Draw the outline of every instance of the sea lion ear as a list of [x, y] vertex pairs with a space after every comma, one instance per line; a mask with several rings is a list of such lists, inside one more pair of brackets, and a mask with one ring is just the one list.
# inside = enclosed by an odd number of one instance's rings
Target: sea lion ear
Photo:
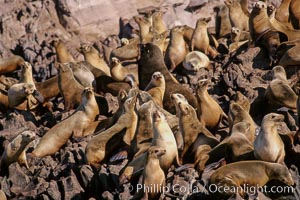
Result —
[[205, 18], [204, 21], [207, 23], [211, 21], [211, 17], [207, 17], [209, 18]]

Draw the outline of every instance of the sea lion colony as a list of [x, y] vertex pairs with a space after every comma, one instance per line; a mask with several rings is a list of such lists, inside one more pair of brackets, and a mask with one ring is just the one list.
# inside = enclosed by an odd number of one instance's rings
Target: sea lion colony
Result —
[[[44, 187], [64, 187], [67, 180], [59, 178], [69, 168], [81, 189], [75, 194], [84, 199], [94, 198], [107, 199], [115, 197], [122, 198], [166, 199], [194, 197], [198, 199], [223, 198], [249, 198], [250, 194], [245, 191], [214, 194], [209, 190], [210, 184], [238, 187], [243, 184], [264, 186], [267, 182], [271, 186], [277, 185], [294, 186], [300, 179], [291, 176], [300, 168], [299, 155], [298, 125], [299, 101], [299, 72], [300, 58], [297, 49], [300, 48], [299, 11], [296, 0], [282, 1], [282, 5], [278, 8], [261, 1], [255, 3], [250, 11], [246, 0], [226, 0], [224, 4], [216, 8], [216, 30], [208, 29], [209, 18], [199, 18], [194, 27], [184, 26], [166, 27], [162, 17], [164, 13], [157, 8], [151, 8], [134, 18], [139, 28], [135, 38], [117, 38], [123, 45], [111, 50], [109, 55], [101, 55], [93, 45], [78, 44], [78, 51], [84, 55], [84, 60], [76, 60], [61, 38], [54, 40], [52, 44], [57, 57], [55, 65], [58, 73], [44, 82], [39, 82], [34, 79], [35, 72], [31, 64], [18, 55], [0, 59], [0, 104], [3, 134], [12, 117], [21, 116], [34, 124], [31, 132], [22, 130], [10, 135], [1, 135], [3, 150], [0, 166], [0, 192], [10, 199], [33, 196], [44, 199], [51, 196], [50, 191], [38, 192], [36, 184], [49, 184]], [[24, 193], [6, 183], [16, 167], [29, 179], [25, 181], [28, 185]], [[193, 181], [191, 185], [199, 190], [195, 192], [176, 192], [174, 188], [166, 192], [161, 189], [180, 183], [182, 176]], [[253, 196], [276, 199], [284, 196], [289, 199], [299, 199], [299, 184], [293, 192], [277, 193], [273, 194], [257, 192]], [[151, 191], [138, 191], [138, 183], [155, 189]], [[113, 105], [114, 101], [106, 96], [110, 93], [118, 99], [118, 106]], [[9, 77], [21, 67], [20, 77], [16, 79]], [[59, 186], [51, 181], [59, 179], [61, 182]]]

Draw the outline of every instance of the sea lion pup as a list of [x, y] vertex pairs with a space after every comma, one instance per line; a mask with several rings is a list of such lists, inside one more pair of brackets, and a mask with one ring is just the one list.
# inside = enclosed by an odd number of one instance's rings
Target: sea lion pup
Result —
[[186, 56], [187, 52], [186, 44], [183, 37], [184, 32], [184, 28], [179, 26], [175, 26], [177, 27], [172, 28], [170, 35], [170, 42], [167, 48], [166, 54], [165, 57], [165, 62], [171, 72], [173, 72], [177, 66], [178, 65], [183, 61], [185, 56]]
[[58, 39], [59, 40], [53, 40], [53, 42], [52, 43], [55, 48], [57, 57], [57, 61], [61, 63], [71, 62], [75, 62], [75, 60], [65, 45], [62, 40]]
[[160, 162], [159, 158], [165, 154], [167, 149], [156, 146], [151, 146], [148, 150], [146, 158], [146, 160], [143, 172], [143, 182], [142, 180], [144, 193], [143, 199], [150, 199], [150, 200], [154, 199], [158, 199], [160, 194], [163, 190], [163, 186], [165, 185], [165, 176], [164, 172], [161, 168], [160, 166]]
[[115, 57], [119, 59], [120, 61], [129, 60], [137, 59], [137, 58], [139, 55], [139, 49], [138, 44], [140, 43], [140, 39], [138, 38], [133, 38], [129, 40], [129, 44], [126, 45], [115, 49], [111, 51], [111, 57]]
[[280, 65], [284, 67], [291, 66], [299, 65], [300, 63], [300, 58], [299, 54], [300, 48], [300, 44], [297, 44], [295, 45], [287, 50], [288, 51], [285, 51], [283, 55], [280, 59], [278, 63], [278, 65]]
[[111, 77], [116, 81], [124, 81], [127, 75], [132, 74], [137, 82], [138, 80], [138, 72], [137, 68], [134, 68], [124, 67], [118, 58], [114, 57], [111, 60], [111, 67], [110, 69], [111, 73]]
[[294, 110], [296, 110], [297, 106], [296, 104], [297, 100], [298, 97], [289, 85], [287, 80], [286, 77], [286, 73], [283, 67], [281, 66], [274, 66], [272, 70], [273, 78], [265, 92], [265, 98], [268, 103], [272, 109], [275, 105], [275, 108], [284, 106], [285, 107]]
[[[249, 40], [245, 40], [240, 42], [240, 40], [245, 39], [246, 38], [243, 38], [241, 39], [242, 31], [239, 29], [235, 27], [232, 27], [231, 32], [231, 44], [229, 46], [229, 52], [232, 52], [236, 50], [241, 46], [249, 42], [247, 41]], [[244, 36], [242, 37], [247, 37], [244, 33]]]
[[20, 165], [24, 165], [27, 168], [29, 168], [27, 161], [26, 154], [26, 148], [30, 142], [32, 142], [35, 138], [35, 133], [30, 131], [25, 131], [20, 134], [19, 134], [14, 138], [12, 142], [11, 142], [6, 146], [5, 150], [2, 155], [0, 163], [0, 170], [7, 169], [10, 164], [14, 162], [18, 162]]
[[95, 67], [99, 69], [100, 69], [106, 73], [106, 75], [110, 76], [110, 69], [102, 57], [99, 53], [94, 47], [90, 45], [84, 44], [85, 45], [80, 45], [82, 46], [78, 48], [78, 51], [83, 54], [85, 61], [89, 63]]
[[126, 100], [124, 104], [124, 111], [115, 124], [106, 130], [101, 132], [90, 140], [87, 145], [85, 151], [86, 163], [98, 169], [100, 167], [100, 163], [114, 150], [116, 146], [119, 142], [114, 141], [113, 143], [111, 142], [113, 137], [124, 129], [127, 129], [123, 137], [123, 141], [128, 145], [130, 145], [135, 133], [137, 124], [137, 116], [134, 109], [136, 102], [136, 95], [135, 97], [131, 97]]
[[290, 13], [289, 9], [291, 1], [292, 0], [282, 0], [282, 1], [280, 5], [277, 9], [275, 16], [275, 18], [279, 21], [283, 23], [289, 23], [290, 19]]
[[[210, 133], [198, 119], [197, 114], [195, 110], [186, 100], [183, 95], [174, 93], [171, 97], [176, 107], [177, 114], [179, 118], [179, 127], [184, 139], [184, 146], [181, 157], [184, 158], [184, 164], [187, 161], [191, 161], [191, 155], [189, 154], [195, 155], [199, 146], [206, 144], [213, 148], [215, 146], [219, 143], [216, 137]], [[191, 153], [187, 153], [189, 150]]]
[[78, 64], [73, 62], [69, 62], [69, 66], [72, 70], [74, 77], [78, 83], [82, 85], [84, 87], [95, 87], [95, 78], [93, 74], [88, 68], [83, 65]]
[[0, 74], [2, 74], [12, 72], [19, 68], [25, 61], [21, 56], [14, 55], [8, 58], [5, 58], [0, 60]]
[[87, 132], [89, 126], [94, 120], [95, 122], [96, 117], [99, 113], [98, 106], [92, 88], [85, 88], [82, 94], [82, 103], [77, 108], [75, 112], [67, 118], [54, 126], [41, 138], [32, 153], [33, 157], [42, 157], [56, 153], [68, 140], [71, 137], [83, 137], [87, 135], [91, 134], [91, 132]]
[[216, 36], [218, 39], [227, 35], [230, 34], [231, 27], [231, 23], [229, 17], [229, 10], [227, 6], [226, 5], [222, 5], [220, 6], [214, 7], [214, 11], [216, 14], [215, 24], [215, 28]]
[[[276, 163], [272, 163], [261, 161], [241, 161], [239, 162], [232, 163], [223, 166], [219, 168], [214, 172], [212, 174], [210, 178], [210, 187], [214, 188], [217, 187], [225, 187], [225, 186], [230, 188], [234, 187], [236, 192], [240, 193], [240, 195], [244, 196], [246, 191], [251, 191], [249, 189], [245, 191], [243, 190], [237, 190], [238, 187], [242, 188], [246, 187], [261, 187], [271, 180], [278, 180], [285, 184], [289, 186], [293, 186], [294, 182], [288, 169], [286, 166]], [[229, 190], [228, 193], [221, 193], [224, 195], [230, 195], [235, 194], [233, 190]]]
[[186, 55], [184, 60], [183, 62], [183, 66], [186, 70], [191, 71], [198, 71], [202, 68], [209, 69], [211, 68], [210, 60], [209, 59], [204, 53], [197, 51], [194, 51], [190, 52]]
[[[198, 82], [196, 89], [196, 95], [198, 103], [198, 117], [200, 121], [206, 128], [210, 130], [214, 130], [216, 129], [223, 118], [227, 119], [227, 116], [219, 105], [209, 94], [207, 90], [209, 82], [209, 80], [207, 79], [203, 79]], [[213, 115], [211, 114], [214, 113]]]
[[228, 116], [229, 127], [231, 131], [232, 129], [235, 124], [243, 121], [248, 123], [249, 125], [249, 130], [246, 132], [244, 132], [245, 135], [249, 141], [253, 143], [255, 139], [255, 134], [256, 126], [252, 118], [249, 113], [250, 112], [245, 111], [239, 104], [235, 102], [231, 102], [230, 105]]
[[145, 89], [152, 97], [154, 102], [161, 107], [163, 107], [163, 98], [165, 93], [165, 89], [166, 85], [165, 84], [165, 80], [163, 74], [160, 72], [154, 72], [152, 76], [152, 78], [148, 85]]
[[249, 141], [245, 133], [249, 132], [250, 126], [251, 125], [247, 122], [242, 121], [233, 125], [232, 129], [230, 133], [230, 136], [225, 138], [221, 143], [216, 146], [208, 153], [209, 157], [207, 164], [218, 161], [224, 157], [227, 163], [240, 161], [241, 160], [254, 160], [253, 146], [253, 142]]
[[234, 98], [235, 103], [239, 104], [243, 109], [244, 110], [249, 113], [250, 111], [251, 103], [250, 105], [249, 99], [245, 96], [239, 91], [237, 91]]
[[246, 15], [242, 9], [240, 2], [237, 0], [225, 0], [224, 2], [227, 7], [228, 7], [229, 11], [229, 16], [231, 24], [232, 27], [236, 27], [242, 31], [249, 31], [249, 15]]
[[284, 164], [284, 159], [285, 155], [284, 144], [281, 138], [278, 133], [277, 128], [278, 125], [284, 120], [284, 116], [279, 114], [273, 113], [271, 113], [264, 116], [259, 133], [254, 142], [254, 154], [257, 159], [270, 162], [274, 162]]
[[292, 15], [291, 16], [292, 20], [291, 20], [293, 25], [295, 29], [300, 29], [300, 2], [296, 0], [291, 0], [290, 7], [290, 11]]
[[163, 12], [161, 11], [157, 11], [152, 14], [152, 26], [155, 32], [159, 34], [165, 33], [163, 32], [167, 31], [167, 29], [165, 24], [162, 18], [163, 14]]
[[249, 27], [251, 39], [252, 40], [251, 42], [257, 46], [260, 46], [267, 49], [270, 60], [273, 61], [276, 50], [280, 43], [279, 33], [276, 31], [269, 20], [267, 13], [267, 7], [265, 3], [261, 1], [255, 3], [255, 5], [250, 14], [249, 21]]
[[157, 71], [161, 72], [165, 78], [166, 86], [163, 104], [165, 109], [171, 113], [175, 113], [175, 109], [174, 105], [171, 100], [170, 95], [173, 93], [179, 93], [184, 95], [188, 101], [190, 105], [192, 105], [195, 109], [197, 106], [197, 101], [194, 95], [186, 88], [179, 84], [177, 80], [171, 75], [166, 66], [164, 62], [162, 53], [158, 47], [150, 43], [148, 43], [141, 46], [141, 56], [138, 62], [138, 68], [139, 86], [141, 90], [145, 89], [148, 84], [151, 80], [153, 73]]

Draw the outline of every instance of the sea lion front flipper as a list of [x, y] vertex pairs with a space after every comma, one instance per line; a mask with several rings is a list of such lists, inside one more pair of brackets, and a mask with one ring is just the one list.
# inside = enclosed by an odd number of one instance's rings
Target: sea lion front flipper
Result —
[[22, 165], [26, 167], [28, 170], [29, 167], [27, 161], [27, 159], [26, 154], [25, 149], [20, 155], [18, 159], [18, 162], [21, 167]]

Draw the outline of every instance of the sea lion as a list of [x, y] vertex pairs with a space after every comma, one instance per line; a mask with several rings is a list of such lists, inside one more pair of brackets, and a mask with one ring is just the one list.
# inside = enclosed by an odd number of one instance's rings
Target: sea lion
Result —
[[126, 38], [121, 38], [121, 40], [120, 41], [122, 46], [128, 45], [129, 44], [129, 40]]
[[277, 127], [281, 121], [282, 123], [284, 119], [284, 116], [279, 114], [271, 113], [264, 116], [259, 133], [254, 142], [254, 154], [257, 159], [270, 162], [274, 162], [282, 164], [284, 164], [284, 159], [285, 155], [284, 144], [282, 140], [277, 131]]
[[94, 47], [90, 45], [84, 44], [85, 45], [81, 45], [81, 46], [78, 50], [79, 52], [83, 54], [85, 61], [89, 63], [95, 67], [102, 70], [102, 71], [106, 73], [106, 75], [110, 76], [110, 69], [104, 60], [100, 55], [99, 53]]
[[169, 44], [169, 39], [166, 38], [169, 36], [169, 31], [166, 31], [160, 34], [154, 34], [152, 39], [151, 42], [153, 44], [159, 47], [162, 52], [162, 54], [166, 54], [165, 53]]
[[157, 11], [152, 14], [152, 26], [155, 32], [159, 34], [165, 33], [163, 32], [167, 31], [167, 29], [165, 24], [162, 18], [163, 14], [163, 12], [161, 11]]
[[136, 102], [136, 96], [127, 99], [124, 103], [124, 111], [115, 124], [106, 130], [93, 137], [88, 143], [85, 150], [85, 156], [87, 164], [88, 164], [98, 169], [100, 167], [100, 163], [111, 153], [119, 142], [119, 141], [110, 142], [110, 145], [108, 145], [109, 141], [112, 140], [115, 135], [119, 133], [124, 129], [127, 129], [123, 137], [123, 141], [128, 145], [130, 145], [135, 133], [138, 119], [134, 109]]
[[295, 29], [300, 29], [300, 2], [296, 0], [291, 0], [290, 7], [290, 11], [292, 15], [291, 14], [292, 22], [292, 23]]
[[282, 107], [282, 106], [286, 107], [290, 109], [296, 110], [297, 106], [296, 105], [297, 99], [298, 97], [289, 85], [289, 84], [286, 77], [286, 73], [283, 67], [281, 66], [274, 66], [272, 70], [273, 78], [266, 90], [265, 93], [265, 99], [271, 107]]
[[254, 160], [253, 146], [253, 142], [249, 141], [245, 134], [245, 133], [250, 131], [250, 125], [248, 122], [242, 121], [233, 125], [232, 129], [230, 132], [230, 136], [225, 138], [222, 142], [216, 146], [208, 153], [209, 157], [209, 158], [206, 164], [209, 164], [218, 161], [224, 157], [226, 161], [226, 163], [236, 162], [242, 160], [247, 160], [252, 159]]
[[25, 131], [20, 134], [19, 134], [6, 146], [5, 150], [2, 155], [0, 163], [0, 170], [7, 169], [10, 164], [14, 162], [17, 162], [21, 165], [23, 165], [27, 168], [29, 168], [27, 161], [26, 152], [26, 148], [30, 142], [32, 142], [35, 138], [35, 133], [31, 131]]
[[178, 82], [170, 73], [167, 68], [164, 62], [162, 53], [158, 47], [150, 43], [141, 46], [141, 56], [138, 62], [138, 66], [139, 86], [141, 90], [145, 89], [148, 84], [151, 80], [152, 74], [157, 71], [161, 72], [165, 78], [166, 86], [163, 104], [165, 109], [171, 113], [175, 113], [175, 109], [174, 105], [171, 100], [170, 95], [173, 93], [179, 93], [184, 95], [188, 101], [190, 105], [192, 105], [195, 109], [197, 106], [197, 101], [194, 95], [187, 89], [180, 84]]
[[[236, 189], [239, 187], [242, 188], [253, 187], [261, 187], [265, 185], [268, 181], [273, 180], [278, 180], [287, 185], [290, 186], [294, 185], [294, 182], [288, 169], [286, 166], [276, 163], [272, 163], [261, 161], [239, 161], [241, 162], [231, 163], [221, 167], [212, 173], [210, 180], [210, 184], [209, 188], [211, 187], [210, 191], [214, 190], [216, 186], [217, 187], [222, 187], [226, 186], [230, 188], [234, 187]], [[231, 195], [236, 193], [231, 190], [227, 191], [229, 192], [224, 191], [223, 195]], [[234, 190], [244, 196], [246, 191], [243, 190]], [[251, 190], [248, 188], [247, 192]]]
[[4, 75], [1, 75], [0, 78], [0, 82], [4, 87], [3, 89], [7, 91], [11, 86], [19, 82], [20, 81], [12, 77], [8, 77]]
[[74, 77], [78, 83], [79, 83], [84, 87], [95, 87], [95, 78], [93, 74], [88, 68], [83, 65], [78, 64], [73, 62], [69, 62], [69, 66], [72, 70]]
[[237, 0], [225, 0], [224, 2], [227, 7], [228, 7], [229, 11], [229, 16], [231, 24], [232, 27], [236, 27], [242, 31], [249, 31], [249, 16], [246, 15], [243, 10], [239, 1]]
[[285, 23], [289, 23], [290, 19], [290, 13], [289, 9], [291, 1], [292, 0], [282, 0], [281, 4], [280, 5], [277, 9], [275, 16], [276, 19], [281, 22]]
[[186, 44], [183, 37], [184, 32], [184, 28], [182, 27], [177, 26], [173, 28], [172, 29], [170, 35], [170, 42], [167, 48], [166, 54], [165, 57], [165, 62], [171, 73], [172, 72], [173, 72], [178, 65], [183, 62], [185, 55], [186, 57], [187, 51]]
[[165, 80], [163, 74], [160, 72], [154, 72], [152, 76], [151, 80], [148, 85], [145, 89], [152, 97], [154, 102], [161, 107], [163, 107], [163, 98], [165, 93], [165, 89], [166, 85], [165, 84]]
[[137, 82], [138, 80], [138, 72], [137, 68], [134, 68], [124, 67], [118, 58], [114, 57], [113, 56], [111, 63], [112, 63], [111, 66], [110, 70], [111, 72], [111, 77], [116, 81], [124, 81], [127, 75], [132, 74]]
[[198, 50], [202, 52], [207, 55], [208, 55], [209, 41], [208, 33], [207, 29], [207, 25], [211, 18], [202, 18], [198, 19], [191, 39], [190, 48], [191, 51]]
[[14, 55], [8, 58], [5, 58], [0, 60], [0, 74], [2, 74], [12, 72], [19, 68], [21, 64], [22, 64], [26, 61], [20, 56]]
[[[221, 121], [222, 121], [223, 117], [227, 118], [227, 116], [224, 112], [220, 106], [209, 94], [207, 90], [209, 82], [209, 80], [207, 79], [203, 79], [198, 82], [196, 90], [196, 95], [198, 103], [198, 117], [200, 121], [207, 129], [211, 130], [215, 130], [218, 126]], [[214, 113], [213, 115], [210, 113]]]
[[137, 59], [137, 58], [139, 55], [139, 48], [138, 44], [140, 43], [140, 39], [138, 38], [133, 38], [129, 40], [129, 44], [118, 48], [113, 50], [112, 50], [111, 54], [111, 58], [114, 57], [118, 58], [120, 61], [129, 60]]
[[142, 180], [144, 193], [143, 199], [158, 199], [158, 198], [160, 194], [163, 190], [163, 186], [165, 185], [165, 176], [164, 172], [161, 168], [160, 166], [160, 162], [159, 158], [165, 154], [166, 153], [166, 149], [156, 146], [152, 146], [148, 149], [146, 161], [143, 172], [143, 182]]
[[208, 57], [203, 53], [199, 51], [194, 51], [190, 52], [186, 55], [184, 60], [183, 62], [183, 66], [186, 70], [191, 71], [198, 71], [202, 68], [210, 69], [211, 67], [210, 61]]
[[291, 66], [296, 66], [300, 64], [300, 58], [299, 54], [300, 48], [300, 44], [295, 44], [297, 45], [292, 45], [292, 47], [286, 50], [280, 59], [278, 63], [278, 65], [280, 65], [284, 67]]
[[251, 103], [250, 105], [249, 99], [245, 96], [239, 91], [237, 91], [234, 98], [235, 103], [239, 104], [245, 111], [249, 113], [250, 111]]
[[183, 136], [184, 143], [184, 147], [182, 152], [181, 157], [185, 158], [185, 161], [190, 160], [191, 156], [187, 153], [189, 149], [194, 155], [199, 146], [202, 145], [206, 144], [212, 147], [216, 146], [219, 142], [215, 136], [206, 129], [202, 123], [198, 120], [196, 111], [195, 110], [192, 106], [188, 104], [187, 100], [185, 99], [183, 95], [174, 93], [171, 97], [176, 107], [177, 114], [179, 118], [179, 127], [181, 132]]
[[227, 6], [226, 5], [222, 5], [220, 6], [214, 7], [214, 12], [216, 12], [215, 27], [216, 37], [219, 38], [223, 37], [230, 34], [231, 28], [231, 23], [229, 17], [229, 10]]
[[83, 137], [87, 135], [91, 134], [91, 132], [87, 132], [89, 126], [94, 120], [95, 122], [96, 117], [99, 113], [98, 106], [92, 88], [85, 88], [82, 94], [82, 101], [74, 113], [64, 120], [54, 126], [47, 132], [43, 136], [39, 141], [32, 153], [33, 156], [38, 157], [42, 157], [56, 153], [68, 140], [71, 137]]
[[65, 45], [62, 40], [58, 39], [60, 40], [55, 40], [52, 42], [54, 47], [55, 47], [57, 57], [57, 61], [61, 63], [71, 62], [75, 62], [75, 60]]
[[239, 104], [235, 102], [231, 102], [230, 105], [228, 116], [229, 127], [231, 131], [232, 129], [235, 124], [243, 121], [249, 124], [249, 130], [246, 132], [244, 132], [245, 135], [249, 141], [253, 143], [255, 139], [255, 132], [256, 128], [255, 123], [249, 113], [245, 110]]
[[150, 32], [150, 28], [152, 27], [152, 23], [151, 22], [148, 18], [141, 16], [134, 16], [133, 18], [138, 25], [139, 26], [140, 34], [140, 41], [144, 41], [148, 36]]
[[241, 0], [239, 1], [242, 9], [244, 13], [248, 16], [250, 15], [248, 8], [248, 0]]
[[[229, 52], [232, 52], [236, 50], [241, 46], [247, 43], [248, 41], [249, 40], [245, 40], [241, 42], [239, 41], [246, 38], [242, 38], [241, 40], [242, 35], [242, 31], [236, 27], [232, 27], [231, 32], [231, 44], [229, 46]], [[244, 35], [243, 37], [248, 37]]]
[[38, 91], [39, 91], [44, 98], [44, 102], [46, 102], [50, 100], [50, 99], [55, 97], [59, 95], [58, 79], [58, 75], [55, 76], [50, 78], [42, 82], [35, 82], [35, 83], [37, 90]]
[[281, 41], [280, 40], [279, 34], [274, 28], [269, 20], [267, 13], [267, 7], [265, 3], [261, 1], [257, 1], [259, 2], [256, 2], [252, 11], [250, 14], [249, 21], [249, 27], [251, 39], [252, 40], [251, 42], [257, 46], [260, 46], [267, 49], [269, 57], [271, 61], [274, 61], [275, 52]]

